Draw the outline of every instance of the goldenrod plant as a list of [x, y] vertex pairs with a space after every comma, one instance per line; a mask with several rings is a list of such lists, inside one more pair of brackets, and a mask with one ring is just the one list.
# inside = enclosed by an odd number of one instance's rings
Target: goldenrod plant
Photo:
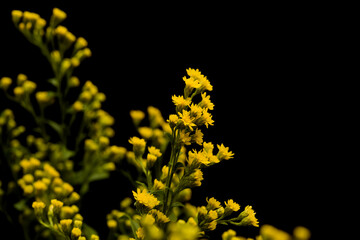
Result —
[[[10, 109], [6, 109], [0, 113], [0, 167], [9, 170], [11, 179], [0, 178], [0, 210], [11, 222], [18, 221], [23, 229], [25, 239], [67, 239], [71, 240], [100, 239], [95, 229], [88, 225], [82, 215], [80, 202], [88, 191], [91, 182], [108, 178], [111, 171], [116, 169], [127, 177], [134, 188], [125, 199], [119, 200], [121, 208], [112, 210], [101, 221], [106, 221], [109, 230], [108, 239], [184, 240], [207, 239], [210, 232], [215, 230], [219, 224], [231, 227], [221, 235], [223, 240], [245, 239], [232, 229], [238, 226], [259, 228], [259, 222], [251, 205], [242, 207], [232, 199], [217, 199], [213, 196], [204, 196], [202, 206], [195, 206], [190, 203], [193, 188], [201, 186], [204, 179], [203, 170], [234, 158], [234, 153], [222, 143], [213, 143], [206, 140], [205, 130], [215, 124], [211, 112], [214, 108], [210, 93], [214, 89], [208, 78], [197, 69], [188, 68], [183, 79], [185, 87], [179, 95], [173, 95], [174, 112], [164, 118], [160, 110], [152, 106], [147, 107], [147, 114], [141, 110], [131, 110], [130, 116], [139, 135], [128, 138], [130, 149], [109, 143], [115, 132], [112, 127], [115, 120], [109, 113], [102, 109], [102, 104], [107, 98], [91, 81], [82, 82], [78, 77], [73, 75], [74, 70], [87, 58], [92, 55], [87, 42], [83, 37], [77, 37], [62, 25], [67, 16], [62, 10], [54, 8], [49, 22], [35, 13], [15, 10], [11, 13], [15, 27], [33, 44], [39, 48], [50, 64], [54, 77], [48, 80], [48, 85], [40, 88], [38, 82], [21, 73], [14, 77], [1, 77], [0, 88], [6, 97], [17, 104], [32, 117], [35, 127], [18, 125], [16, 121], [17, 113]], [[269, 225], [262, 225], [258, 239], [269, 240], [293, 239], [304, 240], [311, 238], [309, 231], [303, 227], [296, 228], [292, 236]], [[9, 210], [13, 205], [19, 216], [13, 217]], [[123, 166], [134, 166], [134, 173]], [[148, 121], [143, 121], [147, 115]]]

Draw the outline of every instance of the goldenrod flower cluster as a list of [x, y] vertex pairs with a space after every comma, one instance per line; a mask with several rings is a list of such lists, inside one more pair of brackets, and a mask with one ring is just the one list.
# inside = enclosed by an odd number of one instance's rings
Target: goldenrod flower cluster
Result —
[[[5, 179], [8, 187], [4, 188], [4, 179], [0, 179], [0, 206], [12, 205], [19, 213], [17, 217], [24, 230], [25, 239], [30, 239], [35, 225], [35, 232], [45, 238], [73, 240], [100, 240], [95, 230], [85, 223], [78, 204], [89, 189], [92, 181], [108, 178], [110, 171], [117, 169], [128, 178], [133, 186], [132, 194], [121, 201], [119, 210], [112, 210], [106, 217], [106, 223], [109, 230], [109, 239], [128, 240], [187, 240], [206, 239], [210, 231], [214, 231], [220, 225], [259, 227], [259, 222], [251, 205], [243, 208], [231, 198], [222, 203], [213, 197], [207, 198], [205, 206], [195, 206], [191, 204], [192, 188], [201, 186], [204, 179], [203, 169], [233, 158], [235, 154], [226, 146], [205, 141], [204, 129], [215, 124], [211, 112], [215, 108], [209, 93], [214, 89], [206, 76], [197, 69], [186, 69], [187, 76], [183, 76], [184, 90], [180, 95], [173, 95], [171, 99], [175, 106], [175, 112], [164, 118], [158, 108], [149, 105], [146, 113], [141, 110], [131, 110], [130, 116], [139, 135], [128, 138], [129, 149], [111, 144], [110, 140], [115, 134], [113, 127], [115, 119], [101, 107], [106, 97], [91, 80], [82, 82], [73, 72], [84, 59], [92, 56], [86, 38], [77, 37], [62, 25], [68, 14], [55, 7], [49, 22], [32, 12], [15, 10], [11, 14], [15, 26], [30, 42], [38, 47], [50, 63], [54, 76], [47, 80], [48, 88], [22, 73], [15, 78], [5, 77], [0, 78], [0, 88], [8, 99], [18, 104], [27, 112], [36, 127], [32, 129], [17, 125], [15, 118], [16, 114], [10, 109], [3, 110], [0, 114], [0, 156], [4, 156], [4, 165], [8, 167], [10, 180]], [[289, 234], [268, 225], [263, 225], [260, 229], [260, 235], [256, 240], [284, 240], [288, 239], [309, 240], [310, 232], [304, 227], [295, 228], [292, 238]], [[222, 240], [243, 240], [233, 229], [223, 232]], [[48, 113], [50, 109], [60, 115], [55, 118]], [[141, 124], [147, 115], [149, 125]], [[129, 167], [135, 167], [136, 171], [129, 171]]]

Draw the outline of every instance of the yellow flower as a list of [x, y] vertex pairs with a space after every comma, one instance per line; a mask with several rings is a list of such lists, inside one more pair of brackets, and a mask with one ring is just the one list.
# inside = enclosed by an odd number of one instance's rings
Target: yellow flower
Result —
[[24, 82], [22, 86], [24, 89], [25, 93], [31, 94], [29, 93], [31, 93], [36, 89], [37, 85], [36, 83], [29, 80], [28, 80], [24, 81]]
[[156, 162], [157, 158], [156, 156], [150, 153], [148, 153], [147, 156], [147, 165], [146, 165], [148, 169], [152, 167], [155, 162]]
[[202, 145], [203, 141], [203, 137], [204, 135], [201, 131], [200, 129], [196, 129], [194, 134], [190, 137], [192, 137], [192, 141], [196, 142], [198, 145]]
[[290, 240], [291, 238], [291, 236], [287, 233], [274, 227], [270, 225], [262, 225], [262, 226], [260, 229], [260, 234], [263, 238], [264, 239], [268, 239], [285, 240]]
[[52, 199], [51, 202], [51, 203], [50, 207], [54, 208], [52, 209], [54, 213], [59, 213], [64, 204], [64, 203], [56, 199]]
[[62, 219], [61, 221], [60, 219], [60, 224], [61, 228], [64, 233], [69, 233], [71, 228], [71, 225], [73, 221], [72, 219]]
[[212, 110], [214, 109], [214, 105], [210, 100], [210, 95], [208, 96], [206, 96], [206, 92], [205, 92], [201, 94], [202, 100], [199, 104], [199, 106], [201, 106], [203, 108], [209, 108], [207, 109]]
[[220, 161], [226, 159], [224, 160], [228, 160], [232, 158], [233, 158], [234, 154], [232, 151], [229, 151], [229, 147], [225, 147], [222, 143], [221, 145], [217, 145], [219, 152], [218, 150], [217, 156]]
[[24, 94], [25, 92], [23, 87], [19, 86], [18, 86], [16, 87], [15, 87], [13, 91], [16, 98], [21, 98]]
[[207, 76], [202, 75], [200, 71], [197, 69], [195, 70], [190, 68], [186, 70], [188, 75], [196, 80], [198, 80], [200, 84], [200, 87], [198, 87], [197, 91], [202, 92], [206, 90], [211, 91], [213, 90], [213, 86], [211, 85], [209, 81], [206, 77]]
[[137, 238], [141, 240], [143, 240], [145, 238], [145, 234], [144, 229], [140, 227], [136, 232]]
[[194, 122], [195, 121], [201, 117], [203, 110], [204, 109], [197, 104], [191, 104], [190, 107], [190, 116], [194, 118]]
[[211, 222], [207, 224], [207, 230], [208, 230], [212, 231], [216, 229], [217, 223], [217, 222], [218, 221], [215, 220], [211, 221]]
[[167, 121], [170, 125], [171, 128], [173, 128], [177, 125], [178, 121], [178, 119], [179, 119], [177, 115], [173, 114], [171, 114], [170, 116], [169, 114], [169, 119]]
[[165, 214], [160, 211], [156, 209], [153, 209], [148, 213], [155, 217], [156, 221], [159, 223], [165, 223], [170, 222], [170, 220]]
[[214, 220], [218, 218], [218, 215], [216, 211], [212, 210], [211, 209], [208, 213], [207, 217], [211, 220]]
[[191, 101], [190, 99], [184, 99], [184, 96], [179, 96], [173, 95], [172, 98], [173, 103], [175, 104], [177, 112], [178, 111], [180, 111], [189, 105], [190, 105]]
[[180, 118], [179, 121], [181, 121], [181, 123], [185, 126], [183, 127], [188, 127], [192, 132], [193, 130], [192, 126], [197, 126], [195, 125], [197, 124], [193, 123], [193, 119], [195, 119], [190, 116], [190, 112], [185, 110], [182, 110], [182, 113], [179, 112], [178, 114]]
[[79, 37], [76, 42], [74, 48], [75, 52], [76, 51], [83, 48], [87, 47], [88, 43], [83, 37]]
[[37, 216], [41, 216], [43, 213], [43, 211], [45, 207], [46, 206], [44, 202], [40, 201], [36, 201], [32, 203], [32, 207], [34, 208], [35, 215]]
[[48, 163], [45, 163], [43, 167], [44, 168], [44, 172], [50, 176], [50, 177], [55, 178], [60, 176], [59, 172], [53, 167]]
[[76, 239], [80, 237], [82, 232], [80, 229], [75, 227], [75, 228], [72, 229], [71, 233], [72, 237], [74, 237]]
[[191, 68], [187, 68], [189, 69], [186, 69], [187, 74], [194, 79], [199, 79], [204, 77], [199, 70], [200, 69], [196, 69], [196, 70]]
[[238, 216], [238, 219], [242, 219], [240, 223], [242, 225], [251, 225], [257, 227], [259, 227], [259, 223], [255, 216], [255, 214], [256, 214], [252, 208], [252, 206], [246, 206], [244, 211]]
[[187, 145], [191, 145], [191, 139], [190, 134], [188, 131], [186, 134], [185, 130], [181, 130], [179, 133], [179, 140], [181, 144]]
[[73, 105], [72, 106], [75, 111], [78, 112], [82, 111], [84, 108], [84, 106], [82, 102], [80, 101], [75, 101]]
[[311, 234], [309, 230], [306, 228], [302, 226], [298, 226], [294, 229], [293, 234], [296, 239], [302, 240], [306, 240], [310, 239]]
[[207, 158], [206, 154], [205, 154], [201, 151], [197, 152], [196, 150], [191, 150], [193, 151], [189, 151], [188, 156], [188, 164], [191, 165], [195, 165], [197, 167], [201, 164], [208, 166], [210, 163], [209, 159]]
[[67, 15], [65, 12], [57, 8], [53, 8], [53, 13], [52, 18], [51, 20], [53, 21], [53, 25], [55, 26], [59, 24], [61, 22], [66, 19]]
[[225, 207], [226, 205], [225, 212], [228, 212], [229, 213], [238, 211], [240, 209], [240, 205], [235, 202], [231, 199], [230, 199], [226, 202], [225, 203]]
[[192, 180], [191, 185], [191, 187], [197, 187], [201, 186], [201, 182], [204, 178], [203, 179], [203, 174], [201, 170], [199, 169], [195, 169], [194, 173], [193, 173], [190, 175], [192, 179], [190, 180]]
[[39, 180], [34, 183], [34, 187], [36, 191], [36, 194], [40, 194], [46, 190], [47, 190], [47, 186], [43, 181]]
[[14, 10], [11, 12], [12, 18], [12, 19], [15, 24], [18, 23], [23, 15], [23, 12], [19, 10]]
[[54, 99], [54, 98], [49, 92], [43, 91], [39, 91], [41, 92], [37, 92], [36, 95], [35, 94], [37, 100], [40, 105], [47, 105], [52, 103]]
[[200, 87], [201, 86], [199, 81], [194, 79], [193, 77], [187, 78], [184, 76], [183, 79], [186, 85], [184, 91], [185, 98], [186, 97], [188, 97], [191, 93], [193, 89], [196, 89]]
[[115, 229], [117, 226], [117, 221], [113, 219], [111, 219], [107, 221], [107, 225], [109, 229]]
[[153, 130], [151, 128], [147, 127], [140, 127], [139, 126], [138, 131], [141, 136], [142, 137], [146, 139], [148, 139], [152, 137], [153, 135]]
[[133, 121], [134, 125], [138, 125], [144, 118], [145, 117], [145, 113], [143, 111], [139, 110], [131, 110], [130, 113], [130, 115]]
[[161, 190], [165, 189], [165, 187], [164, 183], [163, 183], [160, 181], [156, 179], [154, 181], [153, 189], [156, 190]]
[[161, 154], [160, 149], [155, 148], [154, 146], [152, 146], [148, 147], [148, 149], [149, 153], [155, 155], [157, 157], [158, 157], [162, 156], [162, 152]]
[[221, 203], [214, 198], [213, 196], [212, 198], [208, 199], [207, 197], [206, 199], [207, 203], [208, 203], [206, 207], [208, 210], [212, 210], [217, 209], [221, 207]]
[[3, 88], [1, 89], [7, 90], [8, 88], [12, 83], [12, 79], [8, 77], [2, 77], [0, 80], [0, 88]]
[[191, 223], [187, 223], [183, 220], [178, 220], [177, 222], [173, 222], [169, 224], [168, 230], [169, 230], [168, 240], [179, 240], [183, 239], [190, 240], [194, 240], [199, 239], [200, 231], [199, 227], [198, 226]]
[[223, 233], [222, 236], [222, 240], [232, 240], [234, 236], [235, 238], [236, 236], [236, 231], [235, 231], [231, 229], [229, 229], [229, 230]]
[[146, 189], [143, 189], [142, 191], [138, 188], [137, 187], [137, 192], [132, 191], [134, 196], [135, 200], [139, 203], [150, 209], [151, 209], [160, 204], [160, 202], [156, 197], [149, 193], [148, 193]]
[[99, 240], [99, 236], [98, 236], [94, 234], [92, 234], [90, 238], [90, 240]]
[[129, 139], [129, 143], [133, 145], [133, 150], [136, 156], [140, 156], [144, 153], [146, 144], [146, 141], [143, 139], [141, 139], [137, 137], [133, 137]]

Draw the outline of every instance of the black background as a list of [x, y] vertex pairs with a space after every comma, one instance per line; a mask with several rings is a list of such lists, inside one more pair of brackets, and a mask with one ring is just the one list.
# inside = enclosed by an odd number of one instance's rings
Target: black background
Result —
[[[205, 204], [205, 196], [214, 197], [222, 201], [232, 198], [242, 206], [253, 205], [261, 224], [272, 224], [289, 232], [297, 225], [307, 226], [313, 233], [313, 240], [321, 235], [318, 224], [323, 203], [323, 197], [327, 191], [328, 179], [322, 175], [326, 170], [328, 149], [325, 143], [329, 137], [327, 120], [324, 116], [330, 106], [328, 84], [324, 78], [326, 53], [326, 45], [322, 37], [324, 19], [316, 18], [317, 12], [301, 6], [259, 6], [182, 4], [175, 5], [133, 4], [121, 4], [117, 7], [110, 1], [79, 3], [69, 3], [62, 1], [49, 1], [45, 4], [33, 3], [14, 3], [1, 7], [0, 77], [7, 76], [15, 78], [18, 73], [26, 73], [31, 80], [44, 81], [52, 76], [49, 65], [36, 47], [31, 45], [13, 26], [11, 20], [11, 10], [16, 9], [36, 12], [46, 19], [50, 17], [53, 7], [58, 7], [68, 13], [68, 18], [63, 24], [77, 36], [82, 36], [87, 39], [93, 54], [91, 58], [85, 61], [75, 73], [83, 81], [92, 80], [108, 98], [102, 107], [116, 118], [115, 129], [116, 135], [111, 144], [129, 147], [127, 139], [135, 134], [128, 112], [132, 109], [145, 110], [149, 104], [161, 109], [165, 118], [174, 111], [170, 96], [181, 94], [184, 86], [182, 78], [186, 73], [185, 68], [199, 68], [215, 87], [210, 97], [215, 105], [214, 115], [215, 125], [205, 132], [205, 141], [228, 145], [235, 154], [235, 158], [205, 170], [203, 186], [193, 191], [193, 203], [198, 205]], [[81, 210], [87, 222], [98, 228], [101, 234], [106, 234], [105, 215], [117, 206], [123, 196], [131, 196], [131, 189], [123, 178], [114, 173], [109, 180], [93, 184], [90, 193], [86, 196]], [[0, 109], [5, 108], [5, 98], [0, 94]], [[247, 229], [234, 228], [240, 233]]]

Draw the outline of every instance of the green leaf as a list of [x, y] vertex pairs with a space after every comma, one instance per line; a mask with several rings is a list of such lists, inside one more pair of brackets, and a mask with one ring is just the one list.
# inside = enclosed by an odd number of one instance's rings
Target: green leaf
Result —
[[183, 206], [185, 205], [180, 202], [175, 202], [174, 203], [173, 202], [171, 206], [172, 208], [175, 207], [185, 207]]
[[59, 83], [57, 79], [55, 78], [51, 78], [47, 80], [49, 81], [48, 82], [54, 86], [57, 87], [59, 86]]
[[90, 239], [92, 234], [97, 235], [98, 235], [97, 231], [95, 229], [84, 223], [82, 225], [82, 231], [83, 233], [86, 237], [86, 239]]
[[109, 176], [110, 175], [108, 171], [102, 169], [100, 170], [99, 170], [95, 172], [90, 176], [88, 180], [89, 182], [103, 180], [103, 179], [107, 179]]
[[63, 130], [60, 124], [57, 123], [51, 120], [46, 120], [46, 123], [60, 135], [62, 134]]
[[14, 204], [14, 208], [18, 210], [19, 211], [23, 211], [25, 209], [26, 205], [26, 199], [23, 199], [18, 202]]
[[142, 182], [138, 181], [135, 181], [136, 183], [137, 184], [146, 188], [147, 188], [146, 184]]
[[62, 154], [64, 158], [64, 159], [68, 159], [74, 156], [75, 156], [76, 152], [74, 151], [72, 151], [68, 149], [65, 147], [63, 147], [62, 150]]

